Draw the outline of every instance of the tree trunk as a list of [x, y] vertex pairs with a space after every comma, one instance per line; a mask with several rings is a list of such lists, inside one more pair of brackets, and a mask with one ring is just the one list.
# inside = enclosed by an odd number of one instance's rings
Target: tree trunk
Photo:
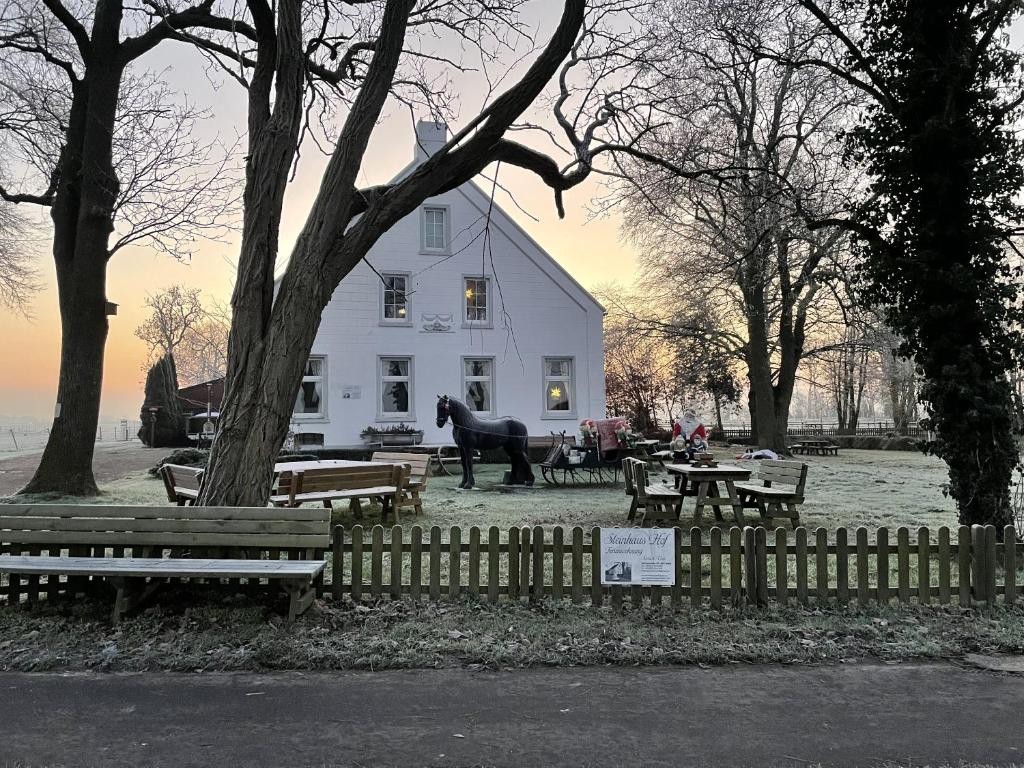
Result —
[[[122, 70], [120, 63], [98, 59], [90, 63], [88, 76], [74, 88], [67, 138], [60, 162], [60, 180], [51, 213], [54, 224], [54, 252], [62, 327], [61, 354], [57, 403], [51, 430], [39, 466], [22, 493], [49, 493], [67, 495], [95, 495], [98, 491], [91, 467], [98, 425], [105, 344], [107, 333], [105, 282], [109, 235], [113, 230], [114, 208], [119, 185], [112, 163], [112, 141]], [[93, 37], [98, 49], [116, 57], [116, 42], [120, 27], [121, 3], [104, 1], [97, 6]]]
[[[57, 279], [62, 327], [60, 372], [56, 409], [47, 443], [34, 476], [21, 492], [27, 494], [43, 493], [80, 496], [97, 494], [92, 465], [99, 415], [104, 355], [108, 326], [105, 310], [105, 257], [97, 264], [87, 266], [83, 260], [76, 260], [75, 264], [58, 270]], [[80, 264], [83, 269], [73, 269]]]

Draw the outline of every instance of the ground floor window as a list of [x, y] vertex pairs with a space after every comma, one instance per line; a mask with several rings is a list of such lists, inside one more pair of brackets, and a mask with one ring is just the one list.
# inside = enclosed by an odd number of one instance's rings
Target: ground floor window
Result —
[[545, 413], [549, 415], [562, 416], [571, 414], [575, 411], [574, 392], [574, 362], [572, 358], [565, 358], [545, 357], [543, 363], [544, 407]]
[[463, 388], [465, 401], [472, 411], [480, 413], [493, 413], [495, 409], [494, 404], [494, 358], [463, 358]]
[[323, 417], [325, 413], [325, 385], [325, 357], [314, 356], [309, 358], [303, 371], [302, 381], [297, 395], [294, 412], [297, 417], [309, 418], [314, 417]]
[[380, 417], [385, 418], [396, 418], [407, 417], [411, 416], [412, 390], [412, 357], [381, 357], [380, 362]]

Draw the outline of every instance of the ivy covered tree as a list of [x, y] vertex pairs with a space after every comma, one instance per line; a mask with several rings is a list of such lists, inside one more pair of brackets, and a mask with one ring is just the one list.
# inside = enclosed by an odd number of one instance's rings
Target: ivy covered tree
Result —
[[935, 436], [927, 449], [947, 461], [952, 494], [962, 523], [1005, 525], [1011, 521], [1009, 483], [1019, 455], [1012, 436], [1011, 350], [1020, 343], [1020, 273], [1006, 255], [1022, 213], [1017, 197], [1024, 183], [1022, 143], [1008, 127], [1020, 117], [1022, 56], [1009, 48], [1003, 31], [1021, 7], [1018, 0], [928, 0], [862, 0], [831, 3], [797, 0], [813, 13], [848, 55], [847, 78], [874, 98], [860, 125], [847, 135], [850, 159], [862, 163], [872, 177], [871, 195], [844, 224], [855, 233], [864, 258], [861, 270], [866, 297], [885, 310], [887, 322], [904, 340], [901, 352], [914, 358], [924, 376], [919, 393]]

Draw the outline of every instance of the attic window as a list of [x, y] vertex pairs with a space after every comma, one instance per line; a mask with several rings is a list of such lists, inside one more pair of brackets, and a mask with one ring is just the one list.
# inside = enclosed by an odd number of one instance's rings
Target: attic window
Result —
[[423, 208], [422, 229], [422, 250], [429, 252], [446, 252], [448, 248], [448, 209], [444, 207], [431, 206]]

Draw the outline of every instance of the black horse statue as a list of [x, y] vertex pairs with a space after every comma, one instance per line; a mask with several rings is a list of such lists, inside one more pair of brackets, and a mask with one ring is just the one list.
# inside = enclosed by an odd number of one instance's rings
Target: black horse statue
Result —
[[450, 418], [453, 424], [453, 438], [459, 450], [463, 473], [463, 479], [459, 486], [462, 490], [474, 488], [473, 454], [476, 449], [504, 448], [510, 459], [511, 465], [510, 484], [532, 485], [534, 481], [527, 450], [527, 427], [520, 421], [510, 417], [491, 419], [479, 419], [464, 403], [447, 395], [438, 396], [436, 424], [442, 428]]

